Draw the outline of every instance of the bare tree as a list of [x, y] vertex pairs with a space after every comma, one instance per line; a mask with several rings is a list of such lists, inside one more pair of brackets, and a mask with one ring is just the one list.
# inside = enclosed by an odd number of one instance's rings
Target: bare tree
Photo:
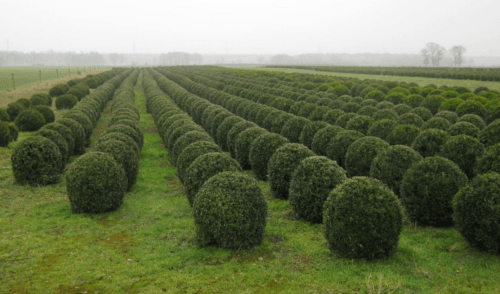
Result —
[[432, 65], [438, 67], [440, 62], [444, 57], [446, 53], [446, 49], [438, 44], [432, 42], [428, 43], [427, 43], [425, 48], [421, 50], [421, 54], [423, 54], [424, 50], [426, 50], [426, 57], [429, 58]]
[[465, 52], [466, 54], [466, 48], [462, 46], [458, 45], [459, 46], [453, 46], [450, 50], [450, 51], [453, 55], [453, 63], [458, 67], [460, 67], [464, 62], [464, 58], [463, 56]]
[[430, 61], [430, 55], [428, 50], [429, 49], [423, 48], [420, 53], [421, 53], [421, 54], [424, 58], [423, 62], [426, 67], [429, 65]]

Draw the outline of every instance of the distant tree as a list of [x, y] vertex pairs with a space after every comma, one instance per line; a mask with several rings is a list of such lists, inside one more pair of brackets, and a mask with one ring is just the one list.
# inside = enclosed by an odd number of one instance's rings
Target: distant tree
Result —
[[[427, 43], [425, 48], [421, 50], [421, 53], [424, 57], [425, 58], [429, 59], [432, 65], [438, 67], [440, 63], [440, 62], [444, 57], [446, 53], [446, 49], [438, 44], [431, 42]], [[425, 63], [426, 62], [424, 58], [424, 65]]]
[[462, 46], [458, 45], [459, 46], [453, 46], [450, 50], [453, 56], [453, 63], [458, 67], [460, 67], [464, 62], [464, 58], [463, 56], [465, 52], [466, 54], [466, 48]]
[[429, 51], [425, 48], [424, 47], [421, 51], [421, 54], [424, 58], [423, 62], [426, 67], [428, 66], [430, 62], [430, 58]]
[[280, 55], [276, 55], [272, 56], [269, 63], [272, 64], [281, 65], [290, 64], [294, 64], [295, 62], [295, 58], [286, 54], [278, 54]]
[[111, 53], [110, 55], [109, 53], [109, 59], [113, 65], [114, 66], [115, 66], [119, 59], [119, 54], [115, 53]]

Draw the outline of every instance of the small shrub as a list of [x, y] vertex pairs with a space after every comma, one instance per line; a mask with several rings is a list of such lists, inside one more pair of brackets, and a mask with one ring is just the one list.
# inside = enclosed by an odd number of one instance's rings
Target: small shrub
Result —
[[54, 130], [46, 129], [43, 128], [38, 131], [37, 131], [35, 135], [44, 137], [50, 140], [54, 143], [56, 144], [61, 155], [62, 162], [61, 163], [61, 173], [64, 169], [64, 165], [65, 167], [66, 162], [68, 162], [70, 155], [67, 142], [66, 141], [63, 136], [58, 133], [58, 132]]
[[419, 107], [424, 99], [424, 97], [418, 94], [413, 94], [411, 95], [406, 97], [404, 101], [404, 103], [412, 107], [413, 108]]
[[457, 107], [465, 101], [459, 98], [453, 98], [451, 99], [446, 99], [446, 100], [442, 102], [440, 109], [441, 109], [444, 111], [456, 111]]
[[462, 102], [456, 109], [456, 111], [460, 117], [461, 116], [468, 114], [474, 114], [483, 117], [487, 114], [487, 110], [485, 106], [479, 102], [474, 100], [469, 100]]
[[346, 113], [339, 109], [332, 109], [325, 113], [325, 114], [321, 120], [332, 125], [335, 125], [338, 118]]
[[386, 97], [386, 100], [396, 105], [403, 103], [408, 95], [406, 95], [400, 92], [395, 92], [391, 93], [392, 91], [392, 89]]
[[123, 125], [128, 126], [135, 130], [139, 139], [139, 143], [138, 146], [141, 150], [142, 149], [144, 142], [144, 135], [140, 126], [139, 120], [135, 121], [130, 119], [123, 119], [118, 121], [117, 121], [112, 125]]
[[123, 169], [127, 178], [127, 191], [131, 191], [136, 182], [139, 168], [139, 158], [136, 152], [123, 142], [118, 140], [110, 139], [111, 140], [101, 141], [96, 145], [95, 150], [98, 152], [104, 152], [110, 154]]
[[218, 128], [224, 121], [227, 117], [235, 116], [229, 112], [222, 112], [218, 114], [217, 114], [212, 121], [211, 126], [210, 134], [213, 138], [217, 138], [217, 134]]
[[409, 113], [413, 113], [421, 117], [424, 122], [432, 118], [433, 116], [432, 112], [428, 109], [423, 107], [415, 107], [417, 108], [413, 108]]
[[67, 118], [57, 119], [57, 123], [59, 123], [65, 126], [70, 129], [71, 132], [74, 140], [74, 148], [72, 152], [73, 155], [80, 155], [84, 153], [85, 152], [84, 148], [85, 142], [85, 132], [82, 126], [76, 121], [72, 119]]
[[412, 107], [406, 104], [400, 104], [395, 106], [391, 109], [394, 111], [398, 114], [398, 116], [402, 115], [406, 113], [407, 113], [412, 110]]
[[294, 115], [287, 113], [283, 113], [272, 121], [271, 132], [280, 134], [284, 125], [285, 125], [288, 120], [295, 117]]
[[397, 123], [393, 120], [387, 119], [384, 119], [377, 121], [372, 124], [366, 133], [368, 136], [372, 136], [380, 138], [384, 140], [385, 140], [388, 135], [397, 125]]
[[45, 98], [39, 95], [36, 94], [31, 97], [30, 96], [31, 105], [32, 107], [40, 105], [46, 105], [48, 104], [48, 100]]
[[379, 109], [374, 106], [363, 106], [358, 110], [356, 114], [365, 116], [369, 116], [372, 117], [374, 113], [376, 113]]
[[416, 163], [404, 174], [401, 186], [401, 199], [408, 216], [411, 221], [423, 226], [431, 226], [438, 227], [449, 226], [453, 224], [452, 217], [452, 207], [451, 203], [455, 194], [463, 187], [467, 184], [467, 177], [456, 164], [449, 160], [441, 157], [428, 157]]
[[443, 118], [448, 120], [450, 124], [453, 124], [457, 122], [459, 118], [458, 117], [456, 113], [451, 111], [440, 111], [433, 117], [437, 118], [435, 117]]
[[445, 131], [437, 129], [428, 129], [423, 131], [416, 137], [411, 146], [414, 149], [418, 152], [424, 157], [430, 157], [438, 154], [440, 150], [442, 145], [444, 145], [449, 138], [449, 134]]
[[381, 139], [376, 137], [367, 136], [359, 139], [352, 143], [349, 147], [346, 153], [345, 158], [345, 166], [347, 173], [348, 177], [361, 176], [369, 176], [370, 168], [373, 160], [377, 155], [379, 153], [386, 149], [390, 146], [388, 143]]
[[75, 144], [75, 140], [72, 133], [70, 129], [64, 125], [60, 123], [51, 123], [44, 125], [40, 130], [46, 129], [51, 130], [53, 130], [59, 133], [65, 140], [68, 147], [68, 159], [73, 153], [74, 148]]
[[386, 94], [378, 90], [373, 90], [369, 92], [363, 97], [366, 99], [371, 99], [375, 100], [379, 102], [381, 102], [385, 100]]
[[47, 124], [50, 123], [54, 122], [55, 118], [54, 112], [47, 106], [45, 105], [37, 105], [39, 106], [35, 106], [34, 109], [41, 113], [43, 116]]
[[124, 170], [115, 160], [111, 154], [100, 152], [92, 152], [83, 155], [74, 161], [68, 169], [66, 180], [67, 192], [71, 207], [72, 213], [101, 213], [116, 210], [120, 207], [127, 189], [127, 178]]
[[14, 122], [19, 113], [24, 110], [24, 108], [20, 103], [14, 102], [13, 103], [9, 103], [6, 110], [9, 115], [11, 123], [12, 122]]
[[273, 153], [268, 163], [268, 170], [269, 184], [272, 195], [276, 198], [285, 200], [288, 199], [290, 182], [293, 173], [295, 169], [303, 159], [311, 156], [315, 156], [316, 154], [305, 146], [301, 144], [293, 143], [289, 143], [281, 146]]
[[497, 119], [491, 123], [485, 128], [480, 132], [480, 136], [479, 137], [481, 142], [487, 147], [495, 144], [500, 143], [500, 119]]
[[487, 147], [486, 147], [482, 155], [476, 161], [474, 167], [474, 175], [476, 176], [484, 174], [490, 172], [500, 173], [500, 143], [498, 143]]
[[394, 104], [388, 101], [381, 101], [383, 102], [379, 102], [376, 106], [379, 110], [386, 109], [392, 109], [394, 106]]
[[288, 120], [283, 127], [280, 134], [284, 137], [288, 139], [291, 143], [299, 143], [300, 141], [300, 137], [301, 133], [305, 126], [311, 122], [307, 119], [303, 117], [298, 116]]
[[57, 109], [59, 110], [66, 109], [70, 109], [74, 107], [78, 102], [78, 98], [74, 95], [70, 94], [66, 94], [57, 97], [55, 103]]
[[56, 144], [47, 138], [36, 136], [31, 136], [19, 143], [15, 148], [11, 157], [12, 168], [16, 182], [22, 185], [32, 185], [32, 186], [53, 184], [58, 182], [62, 164], [62, 156]]
[[330, 191], [340, 185], [347, 179], [345, 170], [340, 167], [336, 162], [322, 156], [312, 156], [301, 160], [292, 174], [290, 181], [290, 192], [289, 201], [295, 214], [301, 219], [313, 223], [321, 223], [323, 220], [323, 206], [329, 195]]
[[355, 117], [359, 116], [358, 115], [354, 113], [347, 113], [345, 114], [340, 116], [337, 120], [335, 124], [336, 125], [340, 127], [345, 128], [350, 120]]
[[69, 87], [65, 84], [56, 84], [56, 85], [52, 87], [49, 91], [49, 95], [53, 97], [57, 97], [65, 94], [68, 89], [69, 91]]
[[212, 177], [202, 186], [195, 199], [193, 206], [193, 213], [195, 221], [197, 241], [202, 246], [215, 246], [224, 248], [237, 250], [250, 248], [261, 243], [264, 237], [268, 209], [266, 200], [257, 182], [252, 178], [244, 174], [235, 172], [222, 172]]
[[484, 145], [476, 139], [470, 136], [464, 135], [459, 135], [450, 137], [442, 147], [441, 146], [440, 156], [444, 157], [452, 161], [458, 165], [462, 171], [466, 174], [468, 178], [472, 178], [473, 174], [473, 168], [476, 161], [479, 157], [481, 157], [484, 151]]
[[215, 152], [222, 152], [219, 146], [212, 142], [208, 141], [197, 141], [192, 143], [185, 148], [179, 156], [177, 160], [176, 168], [178, 177], [180, 181], [184, 184], [184, 176], [186, 171], [193, 162], [200, 156], [204, 154]]
[[389, 257], [396, 251], [403, 224], [403, 210], [399, 201], [392, 191], [375, 179], [364, 177], [357, 177], [347, 180], [331, 192], [324, 205], [325, 236], [331, 251], [347, 258], [361, 258], [372, 259]]
[[16, 103], [20, 104], [23, 108], [24, 109], [28, 109], [32, 107], [32, 103], [29, 99], [23, 98], [16, 100]]
[[326, 152], [327, 157], [331, 159], [336, 161], [341, 167], [345, 168], [345, 155], [350, 145], [355, 141], [360, 138], [364, 137], [365, 135], [357, 131], [351, 131], [344, 131], [339, 133], [334, 137], [331, 140], [327, 147]]
[[0, 121], [6, 122], [10, 122], [10, 117], [6, 109], [2, 108], [0, 108]]
[[72, 110], [67, 112], [63, 115], [63, 119], [64, 118], [72, 119], [76, 121], [81, 125], [84, 130], [85, 134], [85, 141], [84, 145], [85, 147], [89, 147], [91, 143], [91, 137], [93, 130], [93, 125], [91, 120], [84, 112], [77, 110]]
[[17, 141], [18, 137], [18, 129], [15, 125], [14, 123], [7, 123], [8, 129], [9, 127], [10, 135], [10, 142], [12, 142]]
[[170, 153], [171, 155], [171, 160], [174, 165], [177, 166], [177, 160], [180, 155], [184, 149], [192, 143], [199, 141], [202, 141], [213, 142], [213, 140], [206, 132], [196, 131], [192, 131], [186, 133], [177, 140], [174, 145]]
[[485, 122], [482, 118], [477, 115], [473, 114], [468, 114], [461, 116], [458, 121], [459, 122], [467, 122], [471, 123], [481, 130], [485, 128], [486, 127], [486, 123]]
[[268, 133], [266, 130], [258, 127], [254, 127], [245, 130], [238, 135], [235, 142], [235, 158], [243, 169], [246, 170], [251, 168], [249, 157], [250, 152], [253, 141], [258, 137], [263, 134]]
[[424, 120], [418, 115], [414, 113], [407, 113], [398, 117], [397, 122], [398, 124], [405, 125], [413, 125], [419, 128], [424, 124]]
[[441, 105], [445, 100], [445, 98], [439, 95], [429, 95], [423, 100], [420, 106], [430, 110], [433, 115], [436, 114], [441, 106]]
[[463, 122], [458, 122], [450, 126], [447, 131], [451, 136], [462, 135], [467, 135], [475, 138], [479, 138], [479, 136], [480, 130], [474, 125], [468, 122], [462, 121]]
[[39, 130], [42, 126], [46, 124], [44, 116], [39, 112], [35, 109], [25, 109], [19, 113], [15, 120], [15, 124], [21, 132], [30, 132]]
[[210, 152], [202, 155], [195, 159], [191, 165], [186, 170], [184, 176], [184, 184], [186, 192], [186, 195], [191, 206], [192, 206], [199, 189], [201, 188], [206, 181], [218, 173], [230, 171], [240, 172], [242, 169], [236, 161], [224, 153], [214, 152]]
[[141, 140], [140, 136], [137, 133], [132, 127], [125, 125], [119, 124], [109, 127], [101, 134], [104, 135], [111, 133], [118, 132], [126, 135], [130, 137], [135, 141], [139, 148], [140, 149], [142, 149]]
[[311, 149], [312, 142], [315, 134], [320, 130], [330, 125], [325, 122], [321, 121], [313, 121], [304, 126], [301, 132], [299, 139], [300, 144], [302, 144]]
[[365, 134], [369, 131], [368, 130], [374, 122], [374, 119], [369, 116], [359, 115], [355, 117], [351, 119], [350, 119], [345, 128], [345, 129], [350, 130], [355, 130]]
[[361, 107], [358, 103], [353, 102], [349, 102], [342, 106], [341, 110], [345, 112], [346, 113], [357, 113]]
[[136, 142], [129, 136], [122, 133], [116, 132], [112, 132], [114, 133], [108, 133], [100, 136], [98, 140], [97, 144], [103, 143], [109, 140], [117, 140], [122, 142], [133, 149], [137, 155], [137, 156], [140, 160], [141, 155], [141, 151]]
[[268, 163], [271, 157], [276, 150], [281, 146], [287, 143], [291, 143], [286, 138], [280, 135], [276, 134], [269, 133], [265, 133], [254, 139], [251, 146], [249, 155], [249, 159], [252, 169], [259, 180], [267, 180], [268, 174]]
[[311, 145], [311, 149], [318, 155], [322, 156], [326, 156], [327, 147], [331, 141], [331, 139], [341, 132], [342, 132], [346, 130], [342, 128], [337, 126], [326, 126], [328, 127], [323, 128], [316, 133], [314, 137]]
[[11, 140], [10, 130], [7, 122], [1, 121], [0, 122], [0, 147], [7, 147]]
[[450, 122], [447, 119], [439, 117], [433, 117], [427, 121], [421, 126], [421, 130], [434, 129], [439, 129], [445, 131], [451, 126]]

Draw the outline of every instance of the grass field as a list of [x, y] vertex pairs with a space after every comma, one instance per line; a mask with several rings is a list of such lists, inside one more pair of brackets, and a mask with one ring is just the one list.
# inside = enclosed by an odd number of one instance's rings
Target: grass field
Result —
[[[84, 71], [84, 67], [52, 67], [46, 66], [38, 67], [34, 66], [32, 67], [0, 67], [0, 93], [1, 93], [13, 90], [12, 72], [14, 73], [16, 90], [18, 89], [22, 89], [39, 84], [40, 80], [39, 71], [42, 71], [42, 82], [50, 81], [57, 79], [57, 74], [56, 70], [58, 69], [60, 78], [66, 77], [70, 75], [77, 75], [79, 69], [83, 75]], [[94, 68], [86, 67], [86, 72], [94, 71]], [[106, 67], [101, 69], [104, 70], [110, 69]]]
[[[472, 250], [454, 228], [441, 229], [416, 227], [406, 221], [396, 254], [389, 259], [372, 261], [343, 259], [331, 254], [323, 235], [324, 226], [320, 224], [312, 225], [295, 219], [289, 202], [272, 198], [267, 182], [260, 182], [268, 202], [269, 214], [265, 238], [262, 244], [251, 250], [232, 251], [210, 247], [200, 248], [196, 246], [193, 215], [183, 190], [150, 115], [146, 113], [145, 102], [139, 78], [135, 103], [141, 114], [141, 126], [146, 140], [141, 155], [139, 175], [134, 189], [125, 196], [124, 203], [118, 211], [98, 215], [72, 214], [63, 181], [55, 185], [37, 188], [15, 185], [9, 157], [15, 146], [30, 134], [21, 132], [19, 141], [0, 150], [0, 293], [393, 293], [491, 293], [500, 291], [500, 257]], [[109, 106], [104, 112], [93, 134], [93, 144], [106, 127], [110, 117]]]
[[500, 82], [490, 82], [471, 80], [440, 79], [413, 77], [390, 76], [380, 75], [354, 74], [330, 72], [297, 69], [277, 68], [249, 68], [247, 69], [255, 70], [276, 71], [288, 73], [298, 73], [333, 76], [356, 78], [361, 80], [366, 79], [372, 79], [384, 81], [388, 81], [407, 82], [407, 83], [414, 82], [422, 87], [432, 83], [438, 86], [446, 85], [447, 86], [463, 86], [473, 90], [480, 86], [485, 86], [492, 90], [500, 91]]

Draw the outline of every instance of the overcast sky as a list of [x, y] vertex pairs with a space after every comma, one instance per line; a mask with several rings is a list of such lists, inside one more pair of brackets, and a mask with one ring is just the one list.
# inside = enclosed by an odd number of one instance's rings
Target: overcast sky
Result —
[[417, 53], [429, 42], [435, 42], [448, 49], [457, 44], [466, 47], [468, 56], [500, 56], [500, 0], [331, 0], [327, 1], [261, 0], [242, 1], [216, 0], [205, 1], [197, 0], [165, 1], [141, 0], [137, 1], [113, 0], [58, 1], [54, 0], [27, 1], [23, 0], [10, 1], [2, 0], [0, 11], [0, 50], [32, 51], [97, 51], [103, 53], [132, 53], [134, 49], [138, 53], [165, 53], [173, 51], [207, 54], [252, 54], [353, 53]]

